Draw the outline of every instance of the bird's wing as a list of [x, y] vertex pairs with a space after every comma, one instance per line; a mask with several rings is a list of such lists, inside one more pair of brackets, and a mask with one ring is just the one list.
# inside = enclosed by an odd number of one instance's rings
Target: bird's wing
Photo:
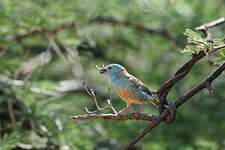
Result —
[[133, 85], [141, 90], [146, 93], [152, 96], [152, 94], [150, 90], [143, 84], [145, 83], [143, 83], [138, 79], [131, 75], [128, 76], [129, 82], [130, 80], [132, 84], [133, 82]]

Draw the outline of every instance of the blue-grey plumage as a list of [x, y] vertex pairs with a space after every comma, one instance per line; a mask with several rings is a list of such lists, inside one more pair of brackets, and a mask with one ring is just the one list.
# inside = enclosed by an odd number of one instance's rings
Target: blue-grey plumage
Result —
[[124, 76], [112, 82], [112, 86], [116, 92], [117, 94], [119, 91], [120, 90], [124, 90], [131, 94], [129, 95], [134, 95], [134, 98], [132, 102], [135, 103], [140, 104], [144, 103], [153, 99], [152, 95], [151, 94], [144, 91], [133, 82], [133, 80], [136, 78], [132, 77], [128, 77], [127, 75], [125, 76]]
[[101, 73], [106, 75], [110, 81], [114, 90], [116, 91], [117, 95], [121, 97], [121, 99], [125, 101], [127, 104], [127, 108], [124, 109], [128, 109], [132, 103], [134, 103], [142, 105], [147, 103], [151, 103], [155, 105], [158, 105], [159, 101], [154, 98], [153, 97], [150, 90], [139, 80], [127, 72], [125, 68], [122, 66], [118, 64], [110, 64], [101, 69], [100, 72]]

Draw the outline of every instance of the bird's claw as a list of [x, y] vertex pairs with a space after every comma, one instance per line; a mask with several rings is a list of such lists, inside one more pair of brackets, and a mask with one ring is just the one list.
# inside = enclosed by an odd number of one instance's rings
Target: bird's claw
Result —
[[166, 117], [165, 121], [167, 124], [171, 123], [175, 120], [176, 116], [176, 108], [175, 103], [169, 103], [169, 108], [168, 108], [170, 112], [169, 116]]
[[140, 114], [141, 112], [142, 111], [138, 110], [133, 113], [135, 114]]

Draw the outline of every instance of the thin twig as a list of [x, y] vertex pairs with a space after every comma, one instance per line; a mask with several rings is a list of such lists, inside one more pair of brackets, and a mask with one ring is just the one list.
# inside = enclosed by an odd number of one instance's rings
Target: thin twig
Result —
[[208, 53], [209, 54], [213, 53], [219, 50], [221, 50], [225, 48], [225, 44], [219, 46], [217, 46], [210, 50]]
[[[173, 35], [167, 30], [162, 28], [163, 29], [154, 29], [146, 27], [142, 25], [133, 23], [126, 21], [120, 21], [112, 17], [98, 16], [98, 17], [91, 19], [90, 18], [90, 23], [97, 23], [95, 22], [102, 23], [108, 23], [113, 25], [117, 24], [118, 25], [128, 26], [133, 28], [139, 31], [144, 32], [150, 34], [157, 34], [167, 39], [172, 41], [176, 46], [180, 47], [183, 45], [182, 42]], [[74, 28], [80, 25], [79, 24], [79, 23], [75, 21], [70, 21], [72, 22], [64, 22], [51, 29], [46, 28], [42, 27], [43, 28], [34, 28], [25, 32], [20, 32], [13, 34], [8, 37], [9, 40], [15, 40], [19, 41], [23, 39], [28, 37], [33, 36], [39, 35], [44, 36], [46, 33], [55, 34], [65, 29]]]
[[7, 106], [10, 120], [12, 124], [13, 129], [16, 129], [16, 120], [14, 114], [13, 108], [11, 100], [8, 100], [7, 98], [6, 103], [7, 101]]
[[91, 111], [90, 112], [86, 106], [84, 110], [89, 114], [91, 114], [101, 111], [108, 109], [110, 107], [107, 106], [103, 108], [102, 108], [98, 105], [95, 93], [93, 89], [90, 89], [90, 91], [87, 87], [86, 82], [83, 82], [83, 86], [87, 93], [92, 97], [96, 107], [97, 107], [97, 110]]
[[54, 34], [59, 32], [65, 29], [69, 28], [73, 28], [77, 26], [79, 24], [74, 21], [70, 22], [65, 22], [60, 24], [54, 28], [53, 29], [41, 28], [35, 28], [25, 32], [20, 33], [20, 32], [9, 36], [8, 39], [13, 40], [18, 40], [18, 41], [20, 40], [31, 36], [40, 35], [44, 36], [47, 32], [48, 33]]
[[107, 101], [108, 105], [113, 111], [116, 116], [118, 113], [113, 106], [111, 102], [111, 99], [108, 99]]
[[225, 18], [223, 17], [222, 17], [218, 19], [210, 22], [208, 23], [206, 23], [200, 26], [195, 28], [195, 29], [200, 31], [206, 29], [212, 28], [224, 23], [225, 23]]
[[108, 100], [110, 104], [108, 105], [112, 105], [111, 100], [111, 86], [109, 78], [106, 76], [106, 78], [108, 86], [108, 93], [109, 99]]
[[216, 20], [210, 22], [202, 25], [198, 27], [194, 28], [197, 29], [195, 30], [202, 31], [205, 36], [206, 36], [206, 40], [209, 42], [212, 42], [213, 37], [212, 39], [212, 34], [210, 33], [208, 29], [215, 27], [224, 23], [225, 23], [225, 18], [223, 17], [221, 18], [220, 18]]
[[[93, 111], [88, 110], [88, 109], [86, 106], [84, 109], [87, 114], [83, 115], [74, 116], [73, 118], [75, 118], [79, 119], [83, 117], [84, 115], [86, 119], [87, 118], [90, 118], [88, 117], [92, 118], [92, 117], [96, 118], [96, 116], [100, 116], [100, 118], [103, 116], [107, 116], [112, 114], [95, 114], [95, 113], [106, 110], [106, 109], [110, 109], [115, 113], [112, 115], [118, 115], [117, 111], [115, 109], [112, 104], [111, 99], [111, 92], [110, 83], [108, 79], [109, 78], [106, 78], [108, 85], [108, 92], [109, 96], [107, 100], [107, 106], [103, 108], [101, 108], [98, 104], [94, 90], [92, 89], [89, 90], [87, 86], [86, 82], [83, 82], [83, 86], [86, 92], [92, 97], [96, 107], [97, 107], [97, 109]], [[101, 67], [98, 67], [96, 64], [95, 68], [98, 70], [102, 70], [100, 69], [104, 68], [104, 64], [102, 64]]]
[[182, 43], [173, 35], [166, 29], [162, 28], [158, 29], [149, 28], [139, 24], [134, 23], [127, 21], [121, 21], [116, 19], [112, 17], [102, 16], [97, 16], [97, 17], [90, 20], [90, 22], [105, 23], [107, 23], [113, 25], [120, 25], [130, 27], [142, 32], [144, 32], [150, 34], [156, 34], [161, 36], [173, 42], [176, 46], [181, 47], [182, 45]]
[[[108, 99], [107, 102], [107, 106], [103, 108], [101, 108], [98, 104], [94, 90], [92, 89], [89, 90], [87, 87], [86, 82], [83, 82], [83, 84], [84, 88], [89, 95], [93, 98], [95, 105], [97, 108], [97, 110], [91, 111], [90, 112], [86, 106], [84, 109], [88, 114], [93, 114], [97, 112], [103, 111], [107, 109], [111, 109], [114, 113], [116, 115], [118, 114], [114, 107], [112, 106], [111, 99]], [[109, 92], [110, 94], [110, 91]]]
[[175, 104], [177, 108], [181, 106], [182, 104], [188, 100], [193, 96], [203, 89], [205, 88], [209, 88], [207, 87], [212, 84], [210, 83], [216, 79], [216, 78], [222, 74], [225, 69], [225, 62], [223, 62], [223, 64], [218, 67], [215, 71], [204, 80], [196, 86], [193, 88], [183, 96], [176, 100]]
[[59, 57], [63, 62], [66, 62], [67, 60], [66, 56], [65, 56], [55, 41], [54, 37], [55, 38], [53, 35], [52, 35], [48, 33], [46, 33], [45, 36], [47, 39], [50, 45]]

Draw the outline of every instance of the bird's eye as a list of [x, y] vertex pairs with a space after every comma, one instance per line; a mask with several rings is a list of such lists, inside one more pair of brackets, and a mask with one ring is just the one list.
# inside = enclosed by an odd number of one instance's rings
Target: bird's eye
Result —
[[111, 67], [107, 68], [110, 70], [113, 68]]

